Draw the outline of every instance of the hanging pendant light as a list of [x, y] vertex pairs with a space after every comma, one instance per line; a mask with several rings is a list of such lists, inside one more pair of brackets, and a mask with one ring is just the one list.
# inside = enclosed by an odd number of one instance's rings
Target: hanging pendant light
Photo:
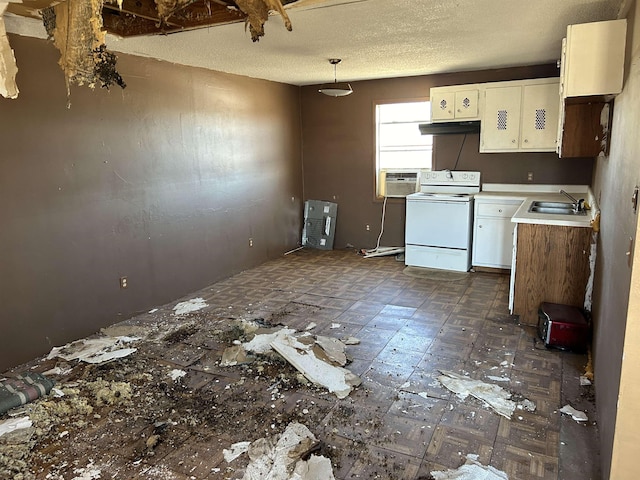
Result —
[[334, 83], [325, 85], [318, 90], [321, 93], [328, 96], [337, 97], [346, 96], [354, 92], [351, 87], [349, 83], [344, 82], [338, 83], [337, 80], [336, 68], [337, 64], [341, 62], [341, 59], [329, 59], [330, 64], [334, 65]]

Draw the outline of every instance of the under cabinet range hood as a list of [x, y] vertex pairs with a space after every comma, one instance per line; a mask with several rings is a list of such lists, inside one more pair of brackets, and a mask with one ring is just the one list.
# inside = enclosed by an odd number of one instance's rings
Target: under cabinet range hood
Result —
[[480, 133], [480, 121], [459, 121], [457, 122], [429, 123], [420, 124], [419, 128], [422, 135], [448, 135], [455, 134]]

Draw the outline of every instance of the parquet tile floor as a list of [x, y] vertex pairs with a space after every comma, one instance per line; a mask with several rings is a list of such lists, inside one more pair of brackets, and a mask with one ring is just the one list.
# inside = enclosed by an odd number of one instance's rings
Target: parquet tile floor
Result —
[[[468, 453], [477, 454], [481, 462], [506, 472], [510, 479], [599, 479], [597, 432], [593, 400], [577, 384], [587, 360], [586, 355], [546, 349], [537, 340], [534, 328], [522, 326], [508, 312], [509, 275], [489, 273], [454, 274], [448, 279], [417, 278], [403, 273], [404, 265], [391, 257], [364, 258], [349, 250], [321, 251], [304, 249], [228, 278], [181, 299], [203, 297], [208, 306], [197, 316], [171, 320], [195, 323], [203, 319], [198, 331], [167, 347], [150, 345], [145, 354], [148, 362], [188, 371], [182, 381], [194, 400], [188, 411], [198, 413], [198, 398], [210, 397], [243, 403], [236, 410], [243, 415], [270, 417], [299, 411], [302, 404], [312, 413], [300, 419], [320, 439], [333, 462], [336, 479], [428, 479], [431, 471], [459, 467]], [[346, 349], [352, 361], [347, 367], [362, 378], [363, 384], [342, 401], [319, 389], [290, 389], [282, 392], [277, 402], [262, 382], [247, 377], [241, 399], [233, 398], [233, 386], [244, 377], [242, 372], [219, 367], [220, 354], [227, 345], [209, 333], [225, 318], [276, 318], [281, 323], [300, 330], [315, 321], [314, 333], [335, 337], [356, 336], [361, 342]], [[88, 443], [85, 449], [75, 448], [71, 466], [100, 465], [100, 458], [109, 455], [109, 468], [103, 466], [100, 478], [224, 479], [242, 476], [226, 467], [221, 451], [237, 440], [254, 440], [265, 435], [259, 431], [219, 432], [213, 420], [191, 425], [173, 424], [171, 438], [159, 445], [152, 456], [136, 456], [154, 429], [143, 413], [115, 421], [107, 406], [100, 416], [103, 422], [93, 421], [72, 441]], [[499, 416], [479, 400], [460, 400], [437, 381], [441, 369], [452, 371], [492, 383], [488, 376], [507, 378], [499, 385], [536, 403], [535, 412], [517, 411], [511, 420]], [[587, 411], [592, 421], [582, 426], [557, 411], [566, 403]], [[146, 312], [123, 323], [129, 325], [152, 324], [156, 315], [169, 315], [176, 301], [153, 314]], [[74, 478], [73, 470], [47, 469], [46, 465], [35, 472], [35, 478]], [[52, 449], [66, 450], [62, 439]], [[215, 315], [219, 322], [206, 323]]]

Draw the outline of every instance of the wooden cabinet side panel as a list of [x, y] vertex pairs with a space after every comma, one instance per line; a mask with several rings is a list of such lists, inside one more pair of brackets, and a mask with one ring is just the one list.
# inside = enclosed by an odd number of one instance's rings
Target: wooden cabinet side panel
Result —
[[567, 103], [564, 107], [564, 121], [562, 135], [561, 157], [565, 158], [572, 157], [595, 157], [601, 153], [608, 154], [609, 140], [608, 132], [612, 110], [611, 105], [604, 102], [591, 102], [587, 103]]
[[517, 265], [514, 292], [514, 313], [520, 315], [520, 323], [532, 325], [537, 324], [537, 312], [541, 301], [583, 307], [586, 287], [589, 275], [589, 264], [591, 229], [587, 228], [524, 224], [520, 224], [518, 228]]

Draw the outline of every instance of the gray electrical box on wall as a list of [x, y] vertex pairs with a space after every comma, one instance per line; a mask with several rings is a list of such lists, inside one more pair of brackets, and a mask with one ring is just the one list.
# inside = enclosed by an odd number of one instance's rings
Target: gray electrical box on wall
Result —
[[305, 202], [304, 219], [304, 223], [302, 235], [302, 245], [323, 250], [333, 250], [337, 212], [337, 203], [314, 200], [308, 200]]

